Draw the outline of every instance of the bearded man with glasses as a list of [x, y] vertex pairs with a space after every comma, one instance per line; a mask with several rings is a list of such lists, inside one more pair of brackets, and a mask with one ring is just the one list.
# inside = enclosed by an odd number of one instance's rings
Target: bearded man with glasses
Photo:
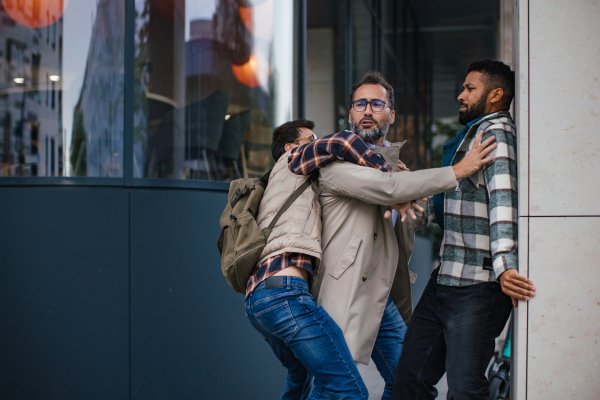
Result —
[[[407, 211], [415, 219], [414, 213], [410, 208], [414, 200], [457, 188], [457, 180], [471, 175], [492, 159], [485, 156], [496, 146], [487, 147], [493, 139], [477, 142], [461, 162], [449, 167], [411, 172], [399, 161], [400, 144], [391, 144], [384, 138], [395, 118], [393, 89], [379, 72], [370, 71], [352, 88], [349, 117], [351, 130], [324, 137], [291, 150], [288, 167], [294, 174], [305, 175], [320, 167], [319, 181], [322, 227], [321, 243], [323, 252], [319, 269], [314, 278], [312, 293], [318, 305], [323, 307], [340, 328], [355, 362], [368, 364], [372, 358], [385, 382], [383, 399], [391, 399], [396, 366], [401, 354], [406, 325], [411, 316], [412, 309], [408, 263], [413, 247], [416, 225], [402, 222]], [[382, 160], [381, 164], [371, 168], [364, 168], [365, 159], [374, 154]], [[394, 206], [392, 222], [388, 219], [392, 213], [386, 206]], [[368, 146], [365, 152], [358, 151], [359, 145]], [[415, 204], [416, 210], [424, 210]]]

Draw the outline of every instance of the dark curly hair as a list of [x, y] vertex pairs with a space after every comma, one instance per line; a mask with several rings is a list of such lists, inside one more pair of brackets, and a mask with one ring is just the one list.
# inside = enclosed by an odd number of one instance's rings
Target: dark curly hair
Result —
[[386, 90], [389, 104], [391, 110], [394, 110], [394, 91], [392, 87], [385, 79], [381, 73], [377, 71], [367, 71], [363, 76], [359, 82], [354, 84], [352, 87], [350, 95], [350, 105], [354, 101], [354, 97], [356, 92], [360, 86], [367, 84], [374, 84], [381, 85]]
[[313, 130], [315, 125], [313, 121], [302, 119], [295, 120], [285, 123], [274, 129], [272, 137], [272, 156], [276, 162], [285, 152], [285, 145], [289, 143], [293, 143], [299, 136], [300, 133], [299, 128], [306, 128]]
[[468, 74], [473, 71], [481, 72], [483, 76], [483, 80], [487, 94], [493, 89], [500, 88], [503, 90], [503, 99], [502, 104], [506, 110], [508, 109], [514, 97], [515, 87], [515, 74], [509, 66], [500, 61], [488, 59], [475, 61], [470, 64], [465, 72]]

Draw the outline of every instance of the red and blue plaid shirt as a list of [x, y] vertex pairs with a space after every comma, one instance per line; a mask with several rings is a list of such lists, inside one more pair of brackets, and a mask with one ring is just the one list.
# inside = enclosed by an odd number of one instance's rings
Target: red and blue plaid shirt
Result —
[[345, 161], [359, 165], [374, 168], [386, 172], [391, 172], [392, 169], [382, 156], [373, 152], [363, 140], [357, 135], [350, 131], [342, 131], [335, 134], [326, 136], [292, 150], [288, 159], [288, 165], [291, 172], [298, 175], [307, 175], [319, 168], [336, 161]]
[[258, 285], [269, 277], [290, 266], [293, 266], [307, 270], [312, 277], [313, 271], [313, 266], [312, 257], [301, 253], [284, 253], [271, 257], [256, 265], [251, 272], [250, 276], [247, 283], [246, 296], [248, 296]]

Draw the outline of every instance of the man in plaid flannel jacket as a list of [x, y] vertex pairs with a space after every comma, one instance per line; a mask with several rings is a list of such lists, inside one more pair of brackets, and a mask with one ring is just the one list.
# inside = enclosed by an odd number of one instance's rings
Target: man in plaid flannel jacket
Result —
[[482, 141], [494, 135], [497, 147], [491, 154], [495, 160], [469, 177], [459, 180], [459, 186], [456, 190], [433, 196], [427, 204], [427, 215], [429, 222], [437, 222], [444, 232], [441, 266], [435, 270], [415, 310], [405, 337], [404, 350], [396, 370], [394, 399], [435, 399], [438, 393], [434, 386], [446, 372], [449, 390], [448, 398], [463, 399], [489, 399], [489, 385], [485, 373], [495, 347], [495, 338], [501, 333], [511, 312], [511, 297], [516, 308], [518, 300], [528, 301], [536, 293], [532, 282], [517, 272], [517, 191], [516, 134], [514, 123], [508, 111], [514, 94], [514, 71], [499, 61], [485, 60], [473, 62], [468, 68], [463, 92], [457, 97], [460, 103], [459, 122], [466, 127], [444, 147], [442, 166], [458, 163], [473, 145], [476, 133], [483, 131]]

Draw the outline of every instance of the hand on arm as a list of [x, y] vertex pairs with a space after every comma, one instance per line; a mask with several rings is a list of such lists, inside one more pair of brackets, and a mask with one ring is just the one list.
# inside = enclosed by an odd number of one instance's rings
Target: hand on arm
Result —
[[500, 275], [500, 280], [502, 291], [507, 295], [511, 297], [514, 308], [518, 307], [518, 300], [528, 301], [537, 294], [533, 281], [519, 274], [517, 270], [513, 268], [514, 269], [509, 269]]
[[398, 160], [398, 167], [397, 172], [410, 171], [410, 170], [402, 161]]
[[[419, 204], [414, 201], [408, 201], [403, 203], [399, 203], [395, 205], [386, 207], [387, 209], [384, 214], [384, 218], [389, 219], [392, 215], [392, 210], [396, 210], [401, 217], [401, 222], [404, 222], [406, 219], [406, 214], [409, 214], [414, 221], [418, 218], [414, 212], [413, 208], [421, 212], [424, 212], [424, 210]], [[397, 172], [408, 172], [411, 170], [400, 160], [398, 160], [398, 167]], [[420, 200], [426, 201], [427, 197]]]
[[[396, 210], [401, 217], [401, 222], [405, 222], [408, 213], [413, 220], [417, 220], [417, 215], [416, 217], [415, 210], [421, 212], [425, 212], [425, 209], [419, 205], [416, 201], [407, 201], [409, 202], [400, 203], [393, 206], [387, 206], [387, 210], [384, 214], [384, 218], [390, 218], [392, 214], [392, 210]], [[427, 201], [427, 198], [422, 198], [421, 201]]]
[[463, 159], [458, 163], [452, 167], [457, 179], [465, 178], [471, 175], [480, 169], [486, 164], [493, 161], [493, 157], [484, 158], [484, 157], [497, 147], [497, 143], [490, 144], [495, 140], [495, 136], [491, 136], [483, 142], [480, 142], [484, 131], [479, 131], [474, 140], [472, 148], [468, 151]]

